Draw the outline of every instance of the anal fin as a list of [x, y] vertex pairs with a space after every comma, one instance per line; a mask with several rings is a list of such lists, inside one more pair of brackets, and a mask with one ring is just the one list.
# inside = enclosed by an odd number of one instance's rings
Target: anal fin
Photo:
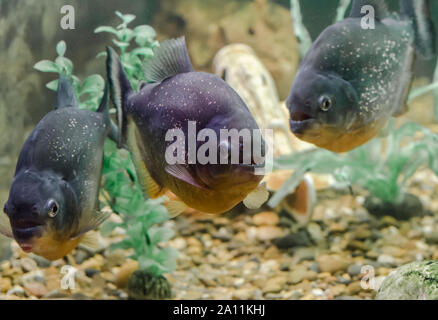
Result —
[[151, 198], [156, 198], [160, 196], [164, 193], [164, 189], [152, 178], [143, 160], [142, 155], [142, 150], [141, 139], [139, 139], [138, 130], [134, 122], [130, 118], [128, 121], [127, 135], [127, 139], [128, 147], [132, 155], [132, 159], [136, 170], [139, 181], [144, 193]]
[[189, 208], [185, 203], [180, 200], [171, 200], [169, 201], [164, 203], [164, 205], [167, 209], [171, 218], [174, 218], [178, 216]]

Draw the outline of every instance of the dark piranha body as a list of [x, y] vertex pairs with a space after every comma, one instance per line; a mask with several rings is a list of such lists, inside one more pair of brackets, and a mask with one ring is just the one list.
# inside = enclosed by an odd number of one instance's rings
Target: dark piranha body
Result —
[[[148, 195], [153, 198], [160, 196], [167, 190], [172, 191], [181, 201], [171, 201], [167, 206], [171, 214], [175, 216], [190, 207], [205, 213], [222, 213], [232, 208], [247, 197], [252, 192], [261, 192], [257, 200], [259, 205], [267, 200], [267, 191], [257, 187], [264, 176], [254, 174], [256, 163], [244, 164], [212, 164], [188, 163], [187, 156], [188, 144], [185, 140], [185, 162], [181, 164], [170, 164], [166, 161], [165, 152], [174, 141], [166, 141], [166, 134], [173, 129], [180, 129], [188, 139], [189, 120], [196, 124], [196, 137], [202, 129], [207, 128], [214, 130], [219, 138], [219, 129], [259, 129], [245, 104], [235, 91], [216, 75], [193, 71], [183, 37], [176, 40], [164, 41], [155, 53], [154, 57], [145, 69], [145, 74], [152, 83], [141, 85], [138, 93], [134, 92], [115, 52], [108, 47], [107, 71], [114, 103], [118, 111], [119, 129], [119, 140], [123, 145], [125, 140], [132, 154], [140, 180]], [[220, 147], [230, 148], [229, 140], [222, 141], [218, 140], [216, 146], [219, 155]], [[258, 206], [254, 202], [248, 206]]]
[[20, 153], [8, 200], [4, 207], [5, 214], [0, 218], [0, 232], [15, 239], [24, 251], [31, 252], [51, 260], [62, 258], [82, 241], [85, 233], [95, 228], [105, 220], [108, 215], [97, 211], [97, 200], [102, 168], [104, 140], [112, 128], [108, 112], [108, 95], [106, 90], [100, 106], [97, 112], [79, 109], [70, 81], [61, 75], [58, 86], [56, 109], [48, 113], [37, 125], [26, 141]]
[[[286, 103], [290, 113], [290, 126], [292, 131], [298, 138], [335, 152], [344, 152], [359, 146], [371, 139], [387, 122], [391, 116], [399, 116], [406, 111], [406, 101], [413, 76], [412, 71], [416, 51], [426, 58], [433, 56], [435, 46], [433, 26], [429, 16], [429, 0], [401, 0], [402, 14], [389, 13], [384, 2], [380, 0], [355, 0], [349, 17], [325, 29], [314, 43], [301, 63]], [[364, 29], [362, 23], [364, 16], [361, 12], [364, 5], [372, 5], [375, 11], [375, 29]]]

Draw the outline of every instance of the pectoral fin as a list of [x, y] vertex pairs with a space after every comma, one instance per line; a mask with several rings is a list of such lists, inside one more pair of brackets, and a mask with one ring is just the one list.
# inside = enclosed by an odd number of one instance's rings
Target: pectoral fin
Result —
[[174, 164], [176, 165], [168, 165], [165, 169], [165, 171], [174, 177], [194, 186], [201, 189], [208, 190], [208, 187], [202, 183], [198, 182], [188, 170], [184, 165], [178, 164]]
[[82, 236], [81, 242], [80, 244], [85, 246], [93, 250], [97, 250], [101, 247], [99, 239], [99, 235], [97, 231], [92, 230], [84, 234], [83, 238]]
[[264, 182], [263, 182], [255, 189], [249, 194], [247, 196], [243, 201], [244, 205], [249, 209], [257, 209], [261, 207], [268, 199], [269, 197], [269, 193], [266, 187], [266, 183]]
[[109, 211], [104, 212], [102, 211], [91, 211], [93, 212], [83, 214], [80, 219], [79, 224], [77, 231], [71, 237], [71, 239], [76, 239], [83, 235], [87, 232], [95, 229], [103, 223], [112, 213]]
[[164, 205], [168, 210], [170, 217], [173, 218], [177, 217], [179, 215], [189, 208], [185, 203], [179, 200], [171, 200], [168, 202], [164, 203]]
[[0, 234], [1, 234], [7, 237], [12, 238], [13, 236], [11, 227], [9, 219], [7, 215], [6, 214], [0, 213]]

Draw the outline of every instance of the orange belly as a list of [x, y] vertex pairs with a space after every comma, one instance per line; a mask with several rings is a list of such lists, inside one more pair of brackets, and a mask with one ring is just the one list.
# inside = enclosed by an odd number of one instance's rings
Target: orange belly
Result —
[[355, 130], [347, 131], [338, 130], [332, 127], [321, 127], [318, 131], [317, 136], [313, 133], [295, 134], [299, 139], [314, 144], [319, 147], [338, 153], [346, 152], [358, 147], [372, 139], [387, 122], [387, 119], [381, 119], [371, 123], [367, 126], [363, 126]]

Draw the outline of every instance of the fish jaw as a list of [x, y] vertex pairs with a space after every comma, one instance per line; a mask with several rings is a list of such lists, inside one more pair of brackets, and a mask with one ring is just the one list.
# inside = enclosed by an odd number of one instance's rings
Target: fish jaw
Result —
[[19, 223], [21, 224], [12, 225], [12, 230], [13, 236], [16, 241], [22, 249], [24, 251], [28, 253], [32, 251], [34, 243], [34, 240], [40, 236], [44, 233], [45, 226], [36, 223], [32, 221], [23, 221]]
[[48, 232], [39, 237], [33, 239], [33, 243], [30, 251], [28, 251], [52, 261], [57, 260], [62, 258], [78, 246], [82, 239], [82, 236], [74, 239], [58, 240], [52, 233]]
[[316, 145], [316, 146], [338, 153], [347, 152], [364, 144], [374, 137], [387, 122], [387, 118], [372, 122], [367, 125], [361, 126], [353, 130], [346, 130], [342, 128], [336, 128], [338, 127], [320, 125], [317, 132], [313, 130], [305, 131], [299, 134], [294, 133], [299, 139]]

